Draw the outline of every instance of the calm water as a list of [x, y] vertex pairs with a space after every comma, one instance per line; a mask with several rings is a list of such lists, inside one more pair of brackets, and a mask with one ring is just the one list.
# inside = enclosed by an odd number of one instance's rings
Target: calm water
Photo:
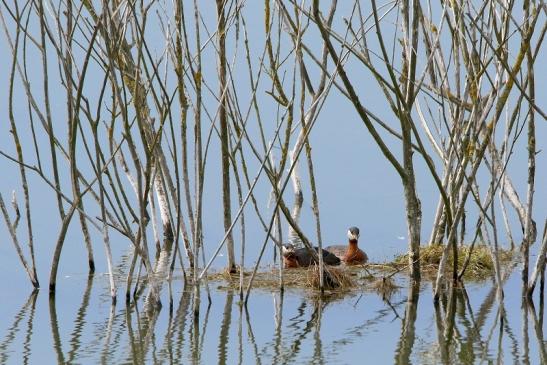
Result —
[[240, 306], [238, 293], [226, 290], [218, 282], [210, 285], [211, 303], [208, 302], [206, 290], [201, 288], [199, 315], [194, 316], [194, 291], [190, 288], [184, 289], [179, 279], [172, 286], [172, 307], [169, 303], [168, 287], [164, 287], [162, 296], [163, 308], [156, 312], [145, 311], [144, 300], [127, 306], [121, 300], [114, 308], [110, 305], [107, 276], [98, 274], [88, 280], [87, 275], [70, 275], [62, 278], [55, 300], [49, 300], [47, 290], [25, 295], [9, 296], [1, 304], [0, 337], [0, 364], [101, 363], [135, 363], [258, 364], [287, 363], [340, 364], [371, 363], [375, 364], [512, 363], [537, 364], [543, 362], [545, 351], [543, 336], [543, 304], [536, 298], [535, 307], [521, 301], [519, 275], [516, 270], [505, 283], [504, 310], [500, 306], [491, 283], [467, 284], [466, 289], [450, 292], [437, 306], [433, 305], [430, 282], [422, 281], [420, 288], [408, 288], [404, 279], [400, 279], [401, 288], [386, 301], [377, 294], [357, 289], [342, 298], [320, 300], [311, 292], [303, 290], [287, 290], [284, 294], [256, 289], [252, 294], [247, 308]]

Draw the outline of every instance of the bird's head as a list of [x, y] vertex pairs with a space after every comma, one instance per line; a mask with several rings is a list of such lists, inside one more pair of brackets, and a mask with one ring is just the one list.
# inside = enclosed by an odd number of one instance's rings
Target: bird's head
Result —
[[282, 245], [282, 253], [284, 257], [289, 257], [295, 254], [295, 249], [294, 245], [289, 243], [286, 243]]
[[353, 226], [349, 228], [347, 234], [349, 240], [352, 241], [356, 241], [359, 239], [360, 233], [359, 228]]

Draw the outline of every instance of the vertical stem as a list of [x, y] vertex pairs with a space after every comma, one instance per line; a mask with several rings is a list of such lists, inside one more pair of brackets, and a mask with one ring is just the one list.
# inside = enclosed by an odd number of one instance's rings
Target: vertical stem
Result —
[[515, 246], [513, 237], [507, 214], [507, 212], [503, 195], [504, 183], [504, 179], [502, 178], [499, 196], [500, 205], [505, 228], [510, 245], [510, 249], [513, 250]]
[[[185, 30], [183, 7], [182, 0], [177, 0], [175, 3], [176, 39], [175, 51], [176, 59], [175, 71], [177, 75], [178, 94], [181, 111], [180, 122], [181, 135], [182, 173], [184, 186], [184, 191], [190, 227], [192, 234], [192, 240], [196, 243], [196, 224], [195, 224], [190, 191], [190, 184], [188, 166], [188, 141], [187, 132], [188, 100], [186, 94], [186, 88], [184, 80], [185, 66], [183, 62], [184, 57], [182, 47], [183, 45], [182, 34]], [[193, 254], [190, 250], [187, 242], [187, 237], [183, 237], [190, 267], [194, 267], [194, 258]], [[196, 181], [199, 178], [195, 176]], [[197, 158], [197, 154], [193, 157]], [[180, 211], [180, 203], [178, 208]]]
[[[25, 264], [24, 256], [18, 248], [18, 253], [29, 275], [32, 284], [35, 288], [39, 288], [39, 282], [37, 277], [34, 253], [32, 223], [30, 207], [30, 196], [24, 164], [24, 159], [23, 152], [19, 137], [14, 114], [13, 103], [15, 76], [15, 70], [17, 62], [18, 46], [21, 29], [17, 26], [15, 41], [15, 45], [12, 49], [12, 64], [10, 69], [8, 111], [11, 131], [17, 153], [17, 160], [19, 163], [19, 168], [24, 196], [26, 217], [27, 223], [27, 228], [29, 243], [28, 243], [31, 256], [31, 267]], [[19, 248], [18, 242], [16, 245], [16, 235], [14, 227], [9, 222], [9, 217], [5, 208], [3, 210], [7, 225], [12, 237], [14, 244]], [[16, 10], [17, 16], [19, 19], [19, 10], [16, 4]]]
[[100, 148], [97, 131], [98, 121], [92, 125], [95, 144], [96, 158], [96, 165], [97, 177], [99, 184], [100, 208], [101, 212], [103, 240], [107, 262], [109, 276], [110, 290], [112, 305], [116, 304], [116, 287], [114, 279], [112, 255], [106, 213], [105, 198], [104, 200], [105, 191], [102, 179], [102, 172], [100, 154]]
[[201, 124], [202, 106], [202, 59], [200, 33], [200, 21], [197, 0], [194, 0], [194, 13], [195, 31], [196, 53], [196, 59], [197, 67], [196, 71], [193, 75], [196, 89], [196, 98], [194, 130], [194, 145], [195, 185], [196, 205], [195, 224], [196, 226], [194, 230], [195, 234], [193, 245], [194, 251], [193, 253], [194, 261], [193, 271], [194, 283], [198, 282], [198, 256], [199, 250], [203, 243], [202, 236], [202, 198], [204, 182], [204, 168]]
[[46, 34], [45, 27], [46, 22], [44, 10], [44, 2], [40, 1], [39, 4], [38, 9], [40, 20], [41, 52], [42, 50], [42, 69], [44, 81], [43, 84], [43, 88], [45, 103], [47, 126], [48, 135], [51, 158], [52, 165], [59, 212], [61, 219], [63, 219], [65, 214], [62, 202], [57, 156], [55, 145], [55, 137], [53, 131], [53, 126], [50, 106], [49, 97], [49, 82], [48, 71]]
[[[525, 229], [523, 243], [523, 256], [524, 262], [522, 272], [522, 280], [523, 290], [528, 289], [529, 261], [529, 247], [532, 243], [533, 236], [532, 215], [535, 176], [535, 156], [536, 152], [535, 129], [535, 120], [534, 122], [535, 111], [533, 107], [535, 100], [535, 96], [534, 73], [532, 56], [530, 46], [526, 50], [527, 62], [527, 69], [529, 82], [528, 85], [528, 91], [530, 99], [529, 103], [528, 118], [528, 178], [526, 215], [525, 222]], [[524, 1], [524, 18], [525, 19], [524, 29], [525, 34], [529, 32], [529, 28], [530, 0]]]
[[[64, 67], [67, 96], [68, 135], [70, 168], [70, 174], [74, 201], [81, 195], [79, 183], [79, 173], [77, 167], [77, 156], [76, 152], [77, 138], [77, 133], [79, 121], [79, 110], [74, 108], [73, 82], [72, 75], [73, 71], [72, 60], [73, 11], [72, 6], [72, 2], [67, 2], [67, 9], [66, 14], [67, 18], [66, 41], [67, 50], [63, 62]], [[89, 231], [83, 211], [83, 203], [82, 199], [78, 199], [79, 203], [78, 210], [78, 214], [86, 247], [88, 254], [89, 273], [95, 272], [95, 267], [93, 253]]]
[[[225, 5], [224, 0], [216, 0], [218, 29], [217, 28], [218, 46], [218, 65], [219, 87], [219, 113], [222, 169], [222, 189], [223, 211], [223, 219], [225, 232], [228, 232], [232, 221], [231, 215], [230, 178], [229, 141], [228, 130], [227, 100], [226, 95], [227, 91], [226, 68], [226, 47], [225, 43], [226, 35], [226, 22], [224, 9]], [[228, 258], [227, 270], [232, 273], [236, 271], [235, 263], [233, 235], [230, 232], [226, 242]]]

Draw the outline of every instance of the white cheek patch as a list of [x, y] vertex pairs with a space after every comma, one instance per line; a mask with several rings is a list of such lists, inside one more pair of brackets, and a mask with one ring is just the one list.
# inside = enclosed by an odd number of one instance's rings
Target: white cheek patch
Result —
[[357, 240], [359, 239], [359, 235], [358, 234], [356, 235], [352, 234], [349, 230], [347, 233], [347, 237], [351, 240]]

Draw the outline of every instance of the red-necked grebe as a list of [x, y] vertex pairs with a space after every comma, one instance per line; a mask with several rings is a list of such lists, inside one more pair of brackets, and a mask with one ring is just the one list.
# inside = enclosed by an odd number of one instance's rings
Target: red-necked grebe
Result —
[[[282, 248], [284, 267], [287, 268], [307, 267], [315, 263], [315, 261], [307, 248], [301, 248], [297, 249], [291, 244], [284, 244]], [[324, 249], [322, 250], [323, 258], [323, 262], [328, 265], [340, 265], [340, 259], [333, 254]], [[318, 252], [318, 247], [314, 247], [315, 251]]]
[[330, 246], [326, 248], [326, 250], [340, 258], [344, 262], [349, 265], [363, 264], [368, 261], [368, 257], [365, 252], [358, 247], [358, 241], [360, 234], [358, 227], [349, 227], [347, 234], [349, 241], [347, 246], [339, 245]]

